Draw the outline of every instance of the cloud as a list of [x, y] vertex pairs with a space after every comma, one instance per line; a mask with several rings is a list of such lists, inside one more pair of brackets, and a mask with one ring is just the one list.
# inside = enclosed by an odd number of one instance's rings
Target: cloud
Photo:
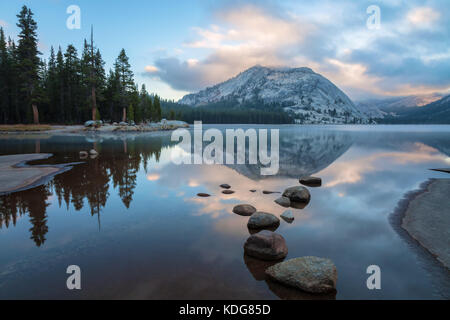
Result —
[[193, 58], [189, 58], [183, 61], [175, 57], [157, 59], [154, 64], [159, 71], [147, 70], [145, 74], [149, 76], [159, 75], [160, 79], [170, 84], [172, 88], [179, 90], [196, 91], [209, 85], [224, 81], [242, 71], [255, 65], [280, 66], [286, 64], [285, 56], [292, 47], [301, 44], [305, 39], [307, 35], [313, 28], [309, 25], [287, 17], [280, 17], [272, 15], [258, 7], [248, 5], [241, 8], [230, 9], [216, 14], [221, 26], [213, 25], [208, 28], [193, 28], [197, 38], [184, 44], [185, 48], [211, 50], [210, 54], [205, 58], [201, 60]]
[[309, 5], [299, 3], [269, 8], [263, 4], [256, 4], [223, 8], [215, 12], [213, 24], [207, 27], [193, 27], [193, 37], [183, 44], [185, 51], [182, 55], [157, 58], [150, 69], [146, 68], [145, 75], [159, 78], [174, 89], [192, 92], [222, 82], [255, 65], [300, 67], [307, 66], [328, 78], [353, 98], [372, 96], [416, 94], [450, 90], [450, 52], [445, 40], [450, 36], [450, 23], [441, 17], [440, 11], [449, 5], [439, 1], [432, 1], [428, 7], [414, 5], [420, 1], [410, 1], [408, 7], [400, 2], [381, 2], [381, 30], [369, 30], [366, 26], [367, 15], [366, 10], [371, 1], [343, 1], [338, 3], [324, 0]]
[[160, 70], [156, 67], [151, 65], [149, 65], [145, 67], [145, 72], [152, 74], [152, 73], [156, 73]]
[[409, 11], [407, 15], [407, 19], [410, 23], [419, 28], [430, 27], [434, 22], [440, 18], [440, 13], [429, 7], [418, 7]]
[[1, 19], [0, 20], [0, 27], [7, 27], [8, 25], [9, 24], [5, 21]]

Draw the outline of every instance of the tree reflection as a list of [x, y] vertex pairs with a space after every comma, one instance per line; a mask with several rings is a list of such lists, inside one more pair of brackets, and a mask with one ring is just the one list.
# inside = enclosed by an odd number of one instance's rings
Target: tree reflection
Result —
[[[64, 204], [68, 211], [71, 204], [76, 211], [81, 211], [88, 204], [91, 216], [98, 215], [98, 222], [100, 228], [100, 216], [107, 203], [110, 193], [110, 187], [118, 188], [118, 194], [127, 210], [132, 203], [137, 177], [139, 170], [147, 170], [148, 163], [153, 158], [159, 163], [162, 148], [170, 143], [161, 137], [157, 139], [145, 139], [125, 140], [119, 143], [115, 140], [107, 140], [103, 142], [96, 142], [96, 149], [100, 152], [98, 157], [88, 159], [83, 163], [74, 166], [73, 169], [55, 176], [52, 181], [44, 185], [0, 197], [0, 228], [8, 228], [16, 225], [17, 220], [28, 213], [32, 226], [30, 230], [31, 238], [39, 248], [45, 243], [48, 231], [46, 210], [49, 205], [48, 201], [49, 197], [55, 195], [61, 208]], [[54, 154], [54, 156], [45, 163], [56, 163], [67, 162], [68, 158], [79, 161], [79, 151], [93, 148], [92, 144], [75, 147], [55, 144], [50, 141], [47, 143], [40, 143], [40, 152]], [[34, 144], [32, 150], [22, 150], [23, 153], [35, 151]]]

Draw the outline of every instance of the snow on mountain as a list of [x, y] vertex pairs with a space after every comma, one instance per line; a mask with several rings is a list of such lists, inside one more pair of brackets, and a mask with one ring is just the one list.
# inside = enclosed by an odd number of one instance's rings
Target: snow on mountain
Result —
[[272, 105], [281, 107], [295, 118], [297, 123], [364, 123], [368, 122], [368, 117], [359, 111], [348, 97], [329, 80], [307, 68], [271, 68], [259, 66], [255, 66], [224, 82], [196, 93], [187, 95], [181, 99], [178, 103], [194, 106], [203, 106], [217, 103], [230, 102], [232, 106], [261, 105]]

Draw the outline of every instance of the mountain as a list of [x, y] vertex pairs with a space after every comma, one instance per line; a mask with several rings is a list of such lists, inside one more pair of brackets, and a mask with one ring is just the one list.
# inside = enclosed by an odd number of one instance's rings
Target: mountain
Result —
[[198, 107], [203, 106], [222, 106], [226, 105], [231, 108], [240, 107], [259, 108], [263, 109], [269, 107], [275, 108], [280, 107], [294, 118], [297, 123], [366, 123], [369, 119], [359, 111], [345, 93], [344, 93], [326, 78], [308, 68], [271, 68], [259, 66], [255, 66], [224, 82], [196, 93], [187, 95], [180, 100], [180, 104]]
[[369, 99], [355, 102], [356, 107], [364, 114], [369, 117], [381, 119], [387, 116], [392, 115], [399, 115], [403, 113], [411, 111], [412, 108], [416, 108], [425, 106], [429, 104], [438, 100], [442, 99], [443, 95], [439, 93], [434, 93], [432, 94], [420, 95], [416, 95], [397, 97], [391, 97], [383, 99]]
[[410, 110], [399, 115], [392, 116], [392, 115], [382, 120], [386, 123], [419, 124], [450, 124], [450, 95], [448, 95], [439, 100], [419, 108], [414, 108]]

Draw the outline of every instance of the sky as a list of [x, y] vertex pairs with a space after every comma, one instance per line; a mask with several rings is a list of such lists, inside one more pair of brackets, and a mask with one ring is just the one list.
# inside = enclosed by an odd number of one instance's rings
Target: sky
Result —
[[[186, 1], [124, 0], [2, 0], [0, 4], [0, 25], [8, 36], [17, 39], [16, 15], [25, 4], [34, 12], [38, 27], [39, 47], [43, 58], [48, 58], [51, 46], [64, 48], [72, 43], [81, 51], [84, 38], [89, 38], [91, 24], [94, 28], [95, 44], [99, 47], [109, 69], [122, 48], [126, 49], [137, 83], [146, 85], [150, 92], [158, 93], [164, 98], [178, 100], [187, 93], [194, 92], [226, 80], [255, 65], [274, 67], [308, 67], [328, 78], [354, 100], [378, 97], [426, 94], [437, 92], [450, 93], [450, 0], [320, 0], [314, 1], [292, 0], [246, 0], [192, 0]], [[80, 9], [80, 29], [69, 29], [66, 22], [71, 17], [66, 8], [76, 4]]]

